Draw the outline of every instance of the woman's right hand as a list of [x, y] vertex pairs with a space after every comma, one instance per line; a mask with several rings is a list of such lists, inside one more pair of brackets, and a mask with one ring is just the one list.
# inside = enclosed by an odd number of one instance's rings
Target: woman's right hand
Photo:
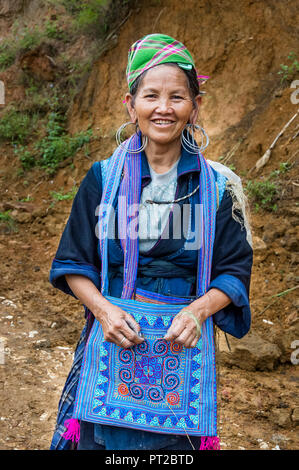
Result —
[[140, 332], [140, 326], [131, 315], [117, 306], [109, 302], [107, 306], [99, 311], [96, 316], [97, 320], [101, 323], [103, 330], [105, 341], [111, 342], [121, 347], [126, 349], [141, 343], [145, 340], [137, 334]]

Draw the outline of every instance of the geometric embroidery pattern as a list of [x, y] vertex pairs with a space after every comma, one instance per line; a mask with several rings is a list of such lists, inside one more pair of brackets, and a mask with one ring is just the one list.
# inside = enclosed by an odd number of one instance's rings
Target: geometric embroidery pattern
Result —
[[[86, 345], [76, 399], [74, 417], [87, 421], [162, 433], [200, 435], [206, 436], [215, 435], [216, 418], [212, 421], [206, 418], [212, 414], [216, 400], [216, 386], [214, 374], [210, 374], [210, 379], [202, 383], [201, 369], [202, 365], [202, 337], [198, 342], [196, 347], [187, 349], [178, 344], [164, 340], [163, 337], [171, 324], [173, 318], [184, 305], [158, 305], [106, 297], [138, 319], [145, 342], [128, 349], [123, 349], [112, 343], [104, 341], [102, 329], [99, 322], [95, 320]], [[214, 369], [213, 357], [210, 357], [211, 361], [209, 368]], [[207, 328], [205, 334], [214, 328], [210, 323], [211, 328]], [[205, 361], [210, 356], [204, 353]], [[213, 336], [209, 340], [213, 343]]]

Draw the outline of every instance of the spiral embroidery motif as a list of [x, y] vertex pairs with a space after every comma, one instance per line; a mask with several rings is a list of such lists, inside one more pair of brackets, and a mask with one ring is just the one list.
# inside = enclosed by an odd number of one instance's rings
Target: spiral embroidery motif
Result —
[[147, 393], [148, 394], [148, 398], [152, 401], [156, 402], [164, 400], [163, 399], [163, 397], [159, 389], [155, 387], [150, 387]]
[[177, 405], [180, 401], [179, 394], [176, 392], [172, 392], [167, 394], [166, 399], [170, 406], [171, 405]]
[[143, 399], [145, 394], [145, 393], [142, 387], [136, 384], [134, 384], [130, 386], [130, 392], [132, 397], [136, 399]]
[[131, 370], [129, 369], [122, 368], [121, 370], [120, 368], [119, 375], [120, 379], [124, 382], [131, 383], [133, 379], [133, 375]]
[[119, 357], [120, 361], [126, 364], [132, 362], [133, 356], [133, 354], [131, 350], [125, 349], [121, 349], [119, 353]]
[[126, 384], [122, 383], [120, 385], [119, 383], [118, 389], [118, 393], [123, 396], [126, 395], [128, 395], [129, 391], [129, 390]]
[[119, 359], [122, 366], [119, 370], [119, 379], [121, 382], [118, 387], [119, 395], [123, 397], [129, 396], [137, 400], [147, 400], [153, 403], [162, 402], [172, 405], [177, 405], [180, 401], [180, 397], [176, 389], [180, 384], [180, 377], [179, 373], [180, 365], [180, 358], [179, 354], [183, 348], [179, 343], [170, 343], [163, 339], [159, 338], [151, 342], [147, 340], [131, 349], [121, 349], [118, 354]]
[[165, 364], [165, 369], [171, 370], [175, 370], [179, 368], [179, 359], [177, 357], [173, 356], [174, 357], [169, 357], [165, 359], [164, 366]]
[[137, 354], [148, 354], [149, 350], [149, 345], [148, 341], [144, 340], [143, 343], [140, 344], [135, 347], [135, 350]]
[[168, 351], [168, 345], [166, 341], [164, 340], [157, 340], [153, 345], [153, 353], [160, 356], [162, 355], [166, 355]]
[[163, 385], [166, 389], [171, 390], [175, 389], [179, 384], [180, 381], [179, 380], [178, 376], [173, 374], [168, 374], [164, 377], [163, 384]]
[[183, 348], [183, 346], [181, 344], [177, 343], [171, 343], [170, 347], [171, 351], [173, 354], [177, 354], [181, 352]]

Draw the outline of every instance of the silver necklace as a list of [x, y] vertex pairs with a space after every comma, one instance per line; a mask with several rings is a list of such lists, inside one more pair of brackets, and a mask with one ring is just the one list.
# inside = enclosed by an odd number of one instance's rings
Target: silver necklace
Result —
[[144, 203], [155, 204], [171, 204], [179, 202], [190, 197], [198, 191], [199, 187], [199, 184], [192, 192], [183, 197], [176, 199], [175, 199], [171, 201], [159, 201], [151, 200], [147, 199]]

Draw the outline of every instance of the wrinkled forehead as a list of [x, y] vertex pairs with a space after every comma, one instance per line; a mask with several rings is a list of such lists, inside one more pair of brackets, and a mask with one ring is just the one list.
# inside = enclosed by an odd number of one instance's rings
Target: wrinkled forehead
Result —
[[138, 88], [138, 92], [140, 92], [149, 89], [154, 89], [158, 90], [165, 89], [177, 89], [189, 93], [188, 81], [187, 77], [183, 71], [175, 64], [163, 64], [154, 67], [148, 70], [142, 75]]

